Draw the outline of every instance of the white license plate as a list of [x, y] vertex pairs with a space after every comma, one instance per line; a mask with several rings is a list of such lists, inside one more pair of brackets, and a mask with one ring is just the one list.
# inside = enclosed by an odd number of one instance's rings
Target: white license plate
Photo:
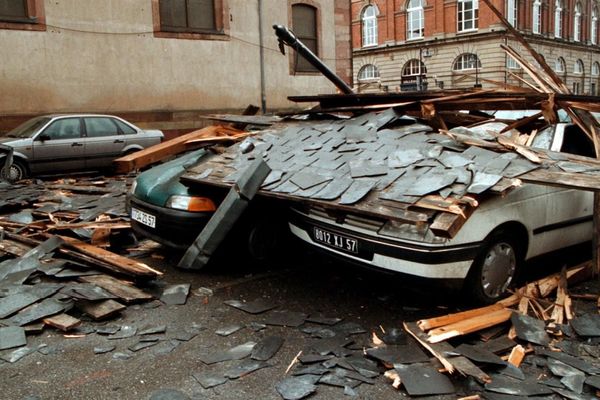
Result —
[[152, 215], [132, 207], [131, 212], [131, 218], [136, 221], [140, 223], [149, 227], [154, 228], [156, 227], [156, 217]]
[[356, 239], [347, 237], [339, 234], [327, 231], [317, 227], [314, 227], [314, 239], [315, 241], [326, 245], [330, 247], [338, 249], [342, 251], [351, 253], [356, 254], [358, 253], [358, 242]]

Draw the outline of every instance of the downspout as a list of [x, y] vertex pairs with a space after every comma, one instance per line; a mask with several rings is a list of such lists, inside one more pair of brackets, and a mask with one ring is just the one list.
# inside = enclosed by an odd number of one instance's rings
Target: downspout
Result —
[[260, 68], [261, 100], [261, 109], [263, 114], [266, 114], [266, 93], [265, 72], [264, 55], [263, 24], [262, 9], [263, 7], [262, 0], [258, 0], [258, 14], [259, 36]]

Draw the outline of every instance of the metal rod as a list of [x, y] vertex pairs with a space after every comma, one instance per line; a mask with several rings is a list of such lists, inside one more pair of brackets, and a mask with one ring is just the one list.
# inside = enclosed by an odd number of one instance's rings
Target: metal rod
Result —
[[264, 46], [263, 23], [263, 15], [262, 11], [263, 7], [262, 0], [258, 0], [258, 7], [259, 29], [259, 36], [260, 58], [260, 68], [261, 98], [261, 109], [263, 114], [266, 114], [266, 90], [265, 73]]
[[286, 44], [293, 48], [311, 64], [333, 83], [341, 91], [345, 94], [354, 94], [352, 88], [323, 63], [318, 57], [295, 36], [292, 31], [281, 25], [272, 25], [280, 42], [280, 48], [283, 52], [281, 42]]

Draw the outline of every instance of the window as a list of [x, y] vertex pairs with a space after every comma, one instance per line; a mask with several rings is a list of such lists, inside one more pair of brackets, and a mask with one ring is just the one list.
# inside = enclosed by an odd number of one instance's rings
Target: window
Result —
[[423, 37], [424, 33], [424, 19], [423, 0], [409, 0], [407, 8], [407, 39], [414, 39]]
[[578, 3], [575, 5], [573, 21], [573, 40], [579, 42], [581, 39], [581, 5], [582, 4]]
[[44, 4], [44, 0], [0, 0], [0, 29], [39, 30], [37, 31], [46, 30], [45, 23]]
[[458, 28], [457, 28], [459, 32], [464, 31], [474, 30], [478, 28], [478, 0], [458, 0], [458, 14], [457, 18], [458, 22]]
[[358, 74], [358, 80], [361, 81], [371, 80], [378, 79], [380, 76], [379, 72], [376, 66], [372, 64], [368, 64], [363, 66], [360, 70]]
[[562, 37], [562, 14], [563, 16], [562, 1], [560, 0], [555, 0], [554, 26], [554, 35], [557, 39]]
[[565, 60], [561, 57], [560, 57], [556, 60], [554, 70], [558, 73], [564, 73], [566, 70], [566, 65]]
[[468, 70], [472, 69], [481, 68], [481, 63], [479, 59], [476, 54], [470, 53], [464, 53], [459, 55], [454, 62], [453, 66], [453, 70], [456, 71]]
[[112, 119], [113, 122], [118, 126], [120, 133], [128, 135], [133, 134], [137, 134], [137, 131], [129, 125], [117, 119]]
[[411, 59], [404, 65], [402, 73], [402, 76], [415, 76], [419, 75], [426, 74], [426, 68], [423, 62], [417, 59]]
[[85, 122], [86, 132], [88, 137], [96, 137], [113, 136], [119, 134], [119, 130], [116, 124], [110, 118], [100, 117], [93, 117], [89, 118], [85, 118]]
[[[318, 56], [317, 20], [317, 9], [312, 6], [304, 4], [294, 4], [292, 7], [292, 28], [295, 34], [314, 54]], [[294, 52], [294, 72], [306, 72], [310, 73], [317, 72], [319, 71], [305, 59], [296, 52]]]
[[584, 66], [582, 60], [579, 59], [575, 62], [574, 67], [574, 73], [577, 74], [583, 74], [584, 72]]
[[517, 25], [517, 17], [518, 13], [517, 8], [517, 0], [507, 0], [506, 3], [506, 18], [509, 23], [514, 27], [518, 26]]
[[598, 62], [594, 62], [591, 68], [591, 72], [592, 76], [599, 76], [600, 74], [600, 65]]
[[372, 46], [377, 45], [378, 36], [377, 17], [377, 10], [375, 6], [369, 5], [363, 10], [362, 19], [362, 32], [363, 46]]
[[535, 0], [533, 3], [532, 27], [532, 30], [534, 34], [540, 34], [541, 32], [541, 0]]
[[597, 7], [593, 7], [591, 16], [590, 27], [590, 40], [593, 45], [597, 44], [597, 40], [598, 20], [598, 11]]
[[508, 69], [518, 69], [519, 67], [519, 66], [515, 59], [509, 55], [507, 55], [507, 65], [506, 65]]
[[79, 118], [67, 118], [58, 120], [50, 124], [43, 132], [43, 134], [49, 136], [50, 140], [70, 139], [79, 138], [81, 130]]
[[209, 39], [226, 40], [229, 27], [228, 9], [227, 4], [228, 0], [152, 0], [152, 10], [154, 22], [154, 36], [164, 38], [199, 39]]

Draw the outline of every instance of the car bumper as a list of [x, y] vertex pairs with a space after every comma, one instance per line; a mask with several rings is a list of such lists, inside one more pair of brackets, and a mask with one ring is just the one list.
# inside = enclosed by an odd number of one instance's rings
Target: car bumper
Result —
[[[314, 220], [299, 214], [293, 213], [289, 223], [291, 233], [304, 241], [331, 254], [342, 257], [347, 260], [367, 266], [424, 278], [461, 280], [466, 278], [471, 264], [480, 250], [482, 242], [448, 246], [436, 246], [418, 245], [396, 239], [392, 240], [375, 236], [370, 236], [352, 231], [339, 226]], [[352, 240], [356, 240], [357, 246], [357, 252], [344, 251], [316, 240], [319, 229]]]
[[127, 205], [127, 210], [130, 217], [132, 213], [133, 208], [155, 217], [155, 226], [153, 227], [147, 225], [131, 219], [131, 225], [134, 232], [139, 235], [153, 240], [166, 246], [178, 249], [186, 249], [194, 240], [206, 224], [213, 214], [212, 212], [190, 212], [160, 207], [150, 204], [132, 196], [128, 196]]

